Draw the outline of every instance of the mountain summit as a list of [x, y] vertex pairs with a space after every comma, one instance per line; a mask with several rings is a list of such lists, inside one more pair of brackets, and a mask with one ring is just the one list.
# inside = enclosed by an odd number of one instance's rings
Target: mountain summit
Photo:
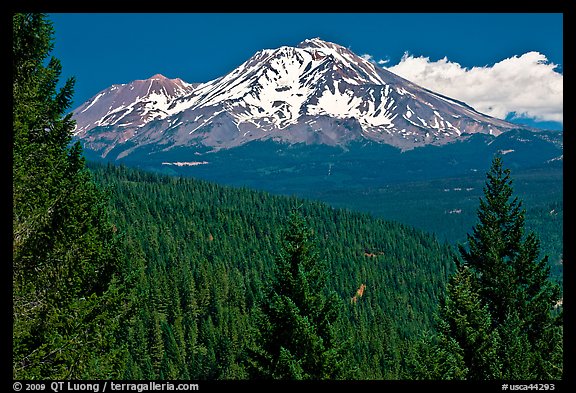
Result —
[[73, 111], [77, 126], [75, 135], [84, 141], [85, 146], [105, 156], [114, 150], [115, 158], [122, 158], [141, 148], [166, 151], [174, 148], [200, 145], [215, 150], [232, 148], [256, 140], [270, 140], [294, 143], [344, 145], [354, 140], [367, 140], [391, 145], [406, 151], [420, 146], [446, 144], [476, 133], [497, 135], [519, 126], [479, 113], [464, 103], [423, 88], [373, 64], [340, 45], [314, 38], [305, 40], [295, 47], [283, 46], [279, 48], [261, 50], [231, 72], [217, 79], [201, 84], [190, 84], [178, 79], [169, 79], [160, 75], [122, 85], [115, 85], [101, 92]]

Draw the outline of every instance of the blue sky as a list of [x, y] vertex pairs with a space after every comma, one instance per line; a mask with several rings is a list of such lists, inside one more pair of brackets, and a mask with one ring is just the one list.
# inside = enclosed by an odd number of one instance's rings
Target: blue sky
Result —
[[[514, 112], [527, 123], [539, 124], [551, 128], [561, 128], [563, 44], [563, 15], [559, 13], [441, 13], [373, 13], [369, 14], [355, 13], [177, 13], [104, 13], [61, 13], [48, 15], [55, 27], [55, 48], [52, 54], [62, 61], [64, 77], [75, 76], [77, 80], [74, 99], [74, 107], [113, 84], [148, 78], [159, 72], [169, 78], [179, 77], [188, 82], [206, 82], [230, 72], [260, 49], [295, 45], [307, 38], [317, 37], [340, 44], [386, 68], [416, 82], [453, 96], [463, 90], [454, 88], [455, 84], [486, 83], [482, 88], [463, 92], [460, 98], [482, 111], [493, 111], [492, 116], [512, 118]], [[507, 92], [497, 94], [493, 91], [506, 89], [505, 75], [515, 75]], [[521, 85], [524, 91], [513, 91]]]

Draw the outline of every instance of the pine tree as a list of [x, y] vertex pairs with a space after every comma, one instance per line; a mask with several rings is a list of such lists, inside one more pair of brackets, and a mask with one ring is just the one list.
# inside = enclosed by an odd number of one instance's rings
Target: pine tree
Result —
[[339, 303], [334, 293], [328, 294], [326, 290], [326, 267], [319, 258], [312, 237], [312, 233], [299, 213], [293, 212], [290, 216], [279, 256], [276, 258], [275, 273], [269, 292], [261, 305], [261, 313], [258, 321], [260, 350], [253, 355], [252, 362], [256, 377], [279, 379], [337, 379], [343, 376], [343, 355], [335, 334], [335, 325], [339, 316]]
[[403, 379], [420, 380], [460, 380], [465, 379], [468, 371], [464, 362], [464, 357], [463, 350], [453, 338], [440, 333], [438, 336], [432, 336], [428, 332], [404, 351], [403, 362], [405, 362]]
[[115, 341], [121, 318], [128, 306], [124, 301], [122, 268], [117, 236], [109, 219], [106, 198], [93, 182], [85, 166], [80, 144], [70, 145], [74, 125], [70, 114], [64, 115], [71, 104], [74, 80], [69, 78], [61, 89], [57, 89], [62, 67], [59, 61], [53, 57], [46, 61], [53, 47], [53, 26], [44, 14], [14, 14], [13, 20], [13, 282], [13, 377], [19, 379], [109, 378], [121, 375], [121, 365], [125, 360], [125, 348]]
[[463, 266], [454, 274], [447, 286], [447, 296], [440, 309], [439, 332], [440, 343], [445, 349], [452, 348], [452, 351], [445, 351], [444, 356], [439, 359], [444, 363], [448, 363], [445, 358], [451, 359], [457, 351], [454, 347], [459, 346], [462, 351], [462, 363], [459, 368], [468, 370], [465, 374], [458, 372], [454, 374], [460, 376], [466, 375], [467, 379], [496, 379], [500, 378], [501, 363], [498, 351], [500, 343], [500, 337], [497, 330], [492, 329], [491, 315], [487, 307], [482, 301], [474, 285], [474, 278], [467, 266]]
[[558, 287], [549, 280], [549, 268], [546, 257], [539, 259], [539, 241], [534, 233], [524, 234], [525, 211], [517, 197], [513, 198], [512, 180], [508, 169], [504, 169], [501, 157], [497, 155], [493, 160], [478, 211], [479, 222], [468, 237], [468, 250], [463, 245], [458, 246], [463, 261], [457, 260], [458, 267], [448, 286], [445, 300], [440, 311], [439, 335], [455, 340], [463, 353], [468, 379], [556, 379], [562, 376], [561, 344], [562, 338], [561, 318], [552, 312], [560, 297]]

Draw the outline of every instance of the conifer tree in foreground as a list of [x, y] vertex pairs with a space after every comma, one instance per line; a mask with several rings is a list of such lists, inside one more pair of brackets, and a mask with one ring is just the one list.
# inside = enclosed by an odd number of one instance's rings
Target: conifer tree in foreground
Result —
[[314, 380], [343, 378], [343, 356], [340, 345], [336, 341], [335, 324], [339, 317], [339, 302], [335, 293], [328, 294], [326, 290], [327, 269], [319, 257], [312, 239], [312, 233], [299, 213], [292, 212], [283, 239], [282, 247], [279, 255], [276, 259], [275, 274], [269, 290], [265, 295], [257, 323], [259, 330], [259, 348], [252, 359], [253, 376], [257, 378], [288, 379], [310, 379]]
[[[555, 308], [560, 300], [559, 288], [549, 280], [549, 268], [546, 257], [539, 259], [539, 241], [534, 233], [524, 234], [525, 211], [517, 197], [513, 198], [512, 181], [509, 170], [503, 168], [501, 156], [497, 156], [493, 159], [478, 211], [479, 221], [468, 236], [468, 249], [460, 245], [461, 261], [457, 260], [457, 270], [449, 282], [445, 299], [440, 309], [439, 332], [437, 353], [444, 353], [443, 358], [435, 360], [457, 364], [450, 374], [474, 380], [501, 379], [545, 380], [562, 378], [562, 341], [563, 337], [562, 318]], [[457, 343], [458, 350], [447, 351], [446, 343]], [[429, 377], [445, 378], [446, 374]]]
[[124, 362], [122, 346], [117, 344], [116, 335], [125, 306], [120, 293], [120, 260], [114, 228], [108, 219], [107, 202], [93, 182], [84, 164], [80, 144], [69, 146], [74, 125], [70, 114], [64, 115], [71, 103], [74, 79], [69, 79], [59, 91], [57, 87], [62, 67], [57, 59], [48, 57], [53, 47], [53, 26], [44, 14], [14, 14], [13, 19], [13, 293], [13, 379], [113, 378], [118, 376]]

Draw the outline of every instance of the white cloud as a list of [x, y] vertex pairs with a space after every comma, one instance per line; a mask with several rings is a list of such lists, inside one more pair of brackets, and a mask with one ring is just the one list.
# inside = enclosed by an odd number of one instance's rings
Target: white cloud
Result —
[[369, 54], [362, 54], [360, 57], [365, 60], [370, 62], [374, 62], [373, 56]]
[[370, 62], [374, 64], [381, 65], [387, 64], [390, 61], [387, 59], [383, 59], [375, 60], [373, 56], [369, 54], [362, 54], [360, 57], [365, 60]]
[[525, 117], [540, 121], [563, 121], [563, 75], [555, 70], [557, 65], [549, 62], [545, 55], [538, 52], [528, 52], [522, 55], [505, 59], [491, 66], [466, 68], [457, 63], [449, 61], [446, 57], [437, 61], [432, 61], [427, 57], [415, 57], [406, 53], [398, 64], [384, 68], [412, 82], [439, 93], [462, 101], [479, 111], [495, 117], [504, 119], [509, 114], [513, 114], [517, 117]]

